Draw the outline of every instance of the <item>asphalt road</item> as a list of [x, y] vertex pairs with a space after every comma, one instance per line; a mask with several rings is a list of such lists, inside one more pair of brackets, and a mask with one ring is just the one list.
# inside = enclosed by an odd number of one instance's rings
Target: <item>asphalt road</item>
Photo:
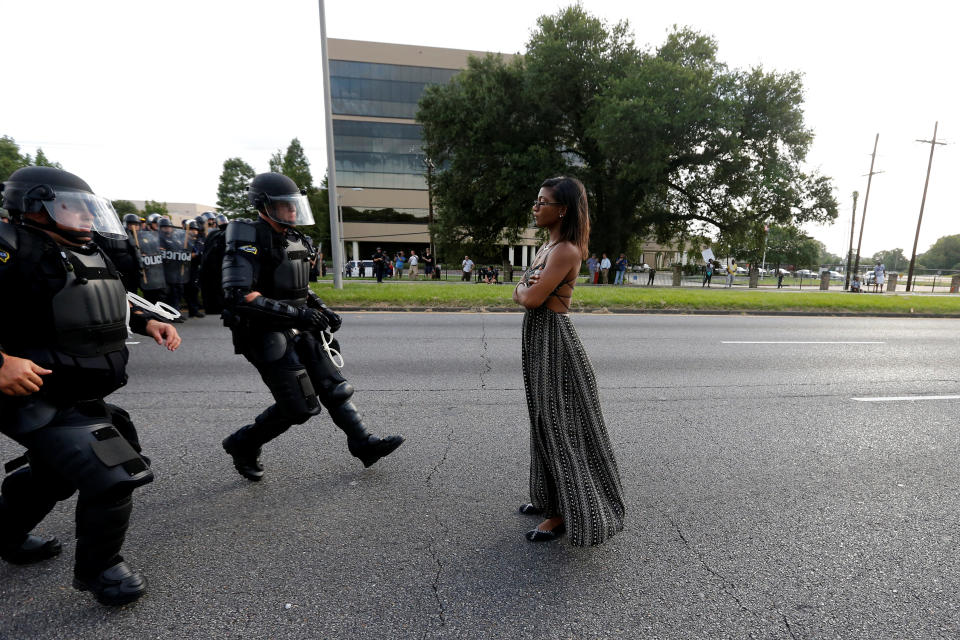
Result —
[[[367, 471], [346, 452], [344, 437], [323, 414], [268, 445], [262, 457], [268, 476], [255, 485], [236, 475], [219, 441], [269, 404], [268, 395], [251, 366], [234, 354], [216, 318], [183, 324], [184, 347], [173, 355], [145, 342], [131, 346], [130, 384], [111, 398], [132, 412], [158, 480], [138, 492], [125, 554], [150, 580], [150, 592], [139, 603], [108, 611], [69, 587], [73, 545], [59, 558], [28, 568], [0, 564], [0, 638], [900, 638], [956, 638], [960, 633], [958, 399], [860, 401], [853, 398], [960, 395], [956, 320], [898, 319], [579, 315], [574, 319], [602, 385], [601, 400], [624, 480], [628, 510], [626, 531], [599, 548], [575, 549], [564, 542], [532, 546], [522, 535], [537, 522], [515, 512], [527, 498], [528, 428], [519, 359], [520, 314], [357, 314], [347, 314], [340, 336], [359, 408], [376, 432], [406, 434], [406, 445]], [[73, 501], [57, 507], [38, 531], [71, 540]], [[0, 459], [20, 453], [14, 442], [2, 439]]]

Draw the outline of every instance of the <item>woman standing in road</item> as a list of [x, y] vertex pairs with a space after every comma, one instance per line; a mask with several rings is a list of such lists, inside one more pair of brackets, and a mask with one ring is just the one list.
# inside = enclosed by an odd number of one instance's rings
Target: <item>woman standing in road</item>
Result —
[[542, 247], [514, 291], [514, 300], [526, 308], [522, 333], [522, 364], [531, 429], [530, 503], [520, 507], [521, 514], [542, 515], [545, 519], [525, 536], [530, 542], [552, 541], [567, 531], [574, 546], [598, 545], [623, 529], [624, 506], [621, 481], [601, 411], [593, 369], [567, 313], [582, 259], [587, 255], [589, 224], [587, 197], [583, 184], [575, 178], [561, 177], [544, 180], [532, 209], [537, 227], [548, 229], [550, 241]]

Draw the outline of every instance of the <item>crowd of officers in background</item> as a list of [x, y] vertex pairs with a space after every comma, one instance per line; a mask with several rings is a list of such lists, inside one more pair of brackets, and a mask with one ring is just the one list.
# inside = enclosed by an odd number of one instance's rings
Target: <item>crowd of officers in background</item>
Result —
[[[225, 247], [225, 230], [229, 221], [225, 215], [205, 212], [193, 219], [185, 219], [178, 228], [169, 217], [156, 213], [143, 217], [131, 213], [123, 216], [122, 221], [127, 233], [127, 240], [111, 239], [94, 233], [94, 241], [109, 257], [119, 272], [125, 289], [132, 293], [138, 293], [151, 303], [162, 302], [179, 311], [185, 306], [189, 318], [202, 318], [207, 313], [220, 313], [224, 307], [221, 280], [221, 264]], [[311, 279], [316, 281], [322, 256], [315, 253], [311, 258]]]

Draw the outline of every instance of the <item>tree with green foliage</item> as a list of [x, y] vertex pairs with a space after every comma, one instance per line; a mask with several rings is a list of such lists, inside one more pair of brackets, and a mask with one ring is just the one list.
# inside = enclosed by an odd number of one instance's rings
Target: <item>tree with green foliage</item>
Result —
[[0, 138], [0, 180], [4, 180], [10, 176], [13, 172], [20, 168], [28, 166], [50, 166], [62, 169], [62, 165], [57, 162], [51, 162], [46, 156], [42, 149], [38, 147], [36, 158], [34, 158], [29, 154], [21, 154], [19, 145], [10, 137], [5, 135]]
[[715, 40], [685, 28], [674, 31], [656, 52], [637, 49], [624, 22], [609, 26], [576, 5], [540, 19], [524, 55], [508, 63], [496, 55], [474, 60], [448, 84], [429, 87], [422, 97], [417, 118], [422, 123], [426, 154], [435, 163], [434, 194], [438, 208], [436, 232], [443, 240], [466, 241], [489, 247], [529, 225], [529, 204], [543, 178], [563, 173], [581, 178], [589, 190], [593, 223], [591, 245], [596, 251], [624, 251], [633, 236], [653, 236], [662, 241], [708, 235], [733, 246], [763, 245], [753, 242], [765, 223], [790, 226], [836, 219], [837, 206], [829, 179], [801, 168], [813, 137], [803, 120], [803, 89], [800, 74], [730, 69], [718, 60]]
[[309, 190], [313, 188], [313, 181], [309, 162], [306, 158], [303, 148], [298, 138], [294, 138], [287, 147], [286, 152], [282, 154], [279, 150], [272, 154], [269, 163], [270, 170], [285, 175], [290, 178], [300, 187]]
[[917, 256], [917, 262], [927, 269], [960, 269], [960, 235], [952, 235], [939, 238], [930, 248], [928, 251]]
[[144, 215], [148, 216], [155, 213], [163, 215], [169, 215], [166, 203], [149, 200], [146, 200], [144, 207]]
[[878, 262], [884, 264], [887, 271], [895, 272], [899, 272], [907, 269], [909, 265], [909, 259], [905, 257], [903, 249], [897, 248], [898, 249], [881, 251], [874, 254], [870, 259], [874, 264]]
[[247, 198], [246, 191], [248, 185], [255, 175], [253, 168], [240, 157], [228, 158], [224, 163], [217, 192], [217, 209], [229, 218], [240, 217], [248, 217], [253, 215], [253, 209]]
[[28, 165], [25, 157], [21, 155], [19, 147], [15, 140], [5, 135], [0, 138], [0, 180], [4, 180], [10, 176], [13, 172], [20, 168]]
[[41, 147], [37, 148], [36, 156], [33, 161], [35, 166], [39, 166], [54, 167], [62, 170], [62, 165], [58, 162], [51, 162], [46, 156]]
[[127, 200], [113, 200], [112, 203], [114, 209], [117, 213], [121, 217], [127, 214], [140, 214], [140, 212], [132, 202]]
[[766, 265], [792, 265], [797, 268], [818, 266], [824, 248], [823, 244], [807, 235], [794, 226], [784, 225], [770, 225], [769, 234], [767, 241], [766, 260]]

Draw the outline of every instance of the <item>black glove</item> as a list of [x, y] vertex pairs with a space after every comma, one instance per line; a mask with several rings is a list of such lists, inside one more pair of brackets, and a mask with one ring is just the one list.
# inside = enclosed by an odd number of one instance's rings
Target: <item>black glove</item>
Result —
[[336, 313], [324, 305], [320, 310], [328, 321], [330, 333], [334, 333], [342, 326], [342, 318]]
[[299, 310], [297, 321], [295, 325], [297, 329], [304, 331], [325, 330], [329, 325], [329, 321], [323, 313], [316, 309], [310, 308], [303, 308]]

